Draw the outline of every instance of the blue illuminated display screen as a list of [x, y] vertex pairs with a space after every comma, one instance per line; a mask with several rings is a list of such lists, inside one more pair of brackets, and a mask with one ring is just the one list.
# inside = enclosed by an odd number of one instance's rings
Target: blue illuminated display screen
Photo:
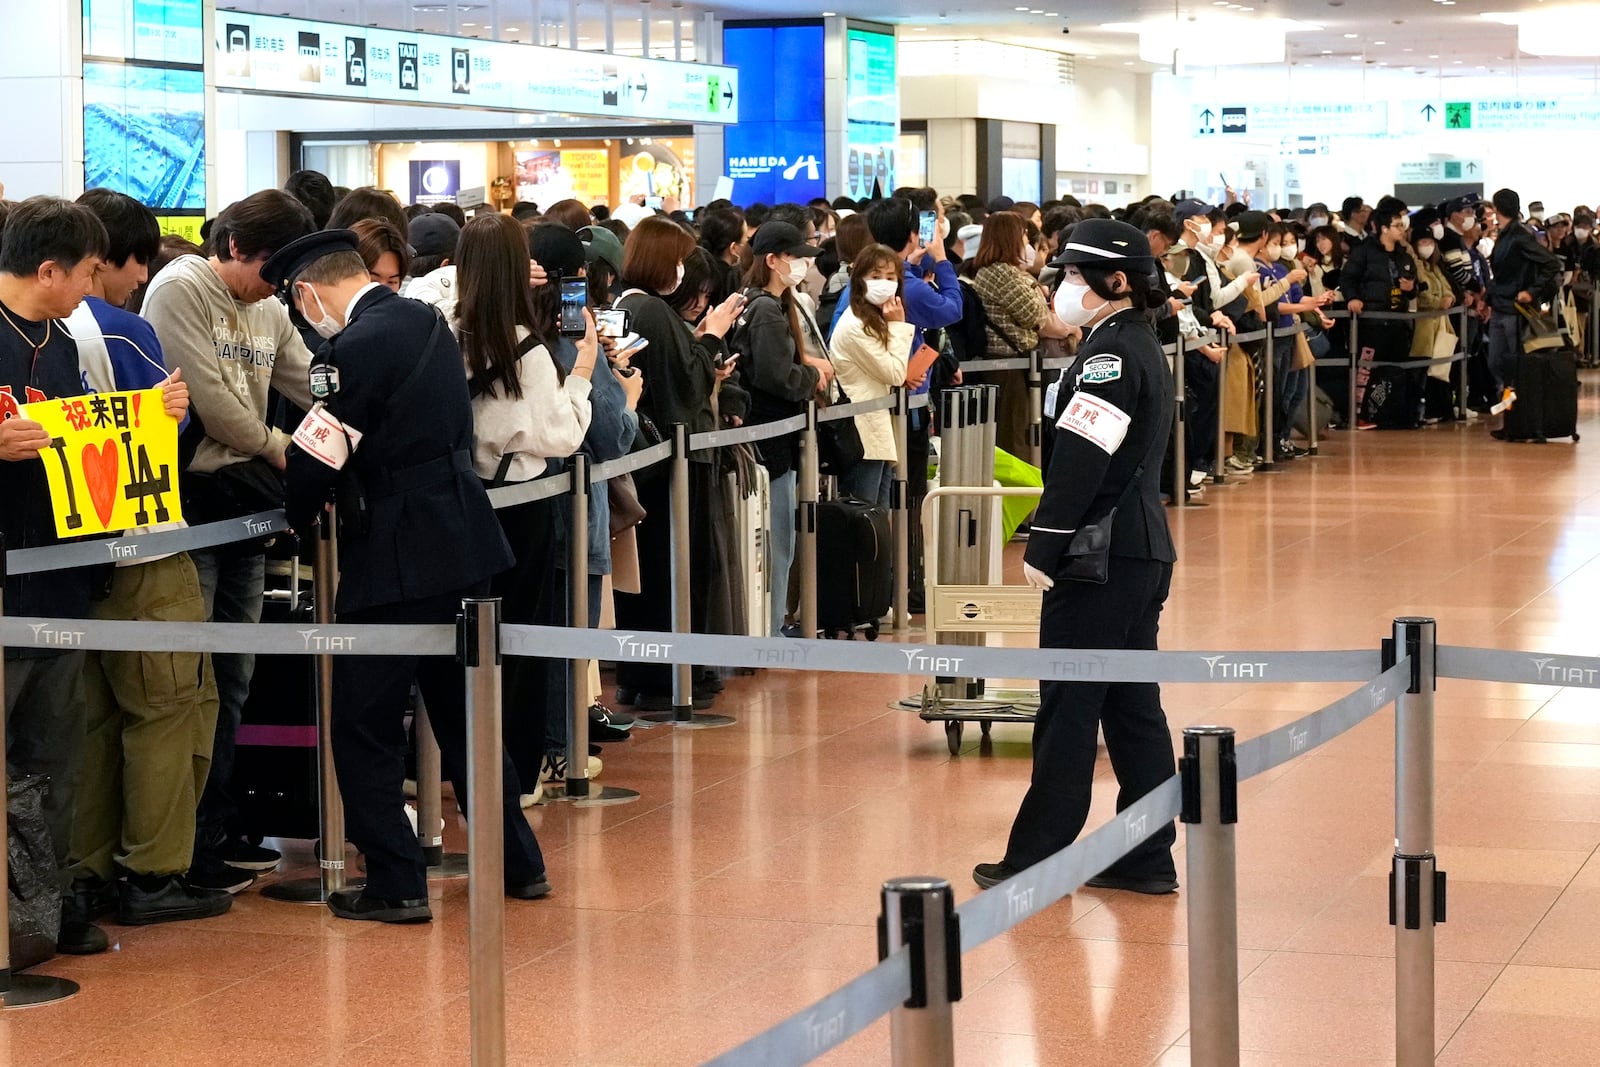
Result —
[[852, 28], [847, 33], [846, 134], [848, 156], [845, 171], [845, 194], [857, 198], [870, 196], [875, 182], [885, 196], [896, 186], [895, 153], [898, 145], [899, 119], [896, 40], [893, 35]]
[[738, 204], [800, 202], [826, 195], [827, 147], [824, 117], [824, 29], [818, 25], [731, 27], [724, 28], [723, 62], [738, 68], [741, 95], [739, 122], [725, 131], [724, 173], [733, 180], [733, 198]]

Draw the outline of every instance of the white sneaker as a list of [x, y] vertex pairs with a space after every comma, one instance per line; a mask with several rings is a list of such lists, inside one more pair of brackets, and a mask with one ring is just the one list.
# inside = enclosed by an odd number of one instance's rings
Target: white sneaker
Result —
[[[549, 753], [545, 756], [541, 771], [541, 781], [547, 783], [564, 784], [567, 778], [567, 762], [563, 754]], [[599, 757], [589, 756], [586, 763], [587, 778], [593, 780], [599, 777], [603, 764]]]
[[543, 781], [534, 783], [532, 792], [519, 794], [519, 803], [521, 808], [527, 809], [537, 805], [541, 802], [543, 795]]

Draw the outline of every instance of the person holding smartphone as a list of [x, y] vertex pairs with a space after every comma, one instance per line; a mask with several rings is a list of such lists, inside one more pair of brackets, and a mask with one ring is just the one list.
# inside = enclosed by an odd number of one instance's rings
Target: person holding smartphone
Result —
[[[472, 219], [462, 231], [457, 253], [457, 301], [449, 324], [459, 338], [469, 380], [474, 431], [473, 466], [479, 478], [492, 486], [543, 477], [549, 460], [566, 458], [580, 448], [592, 422], [591, 390], [599, 349], [591, 316], [580, 310], [585, 334], [575, 340], [577, 356], [569, 372], [555, 356], [559, 342], [553, 294], [542, 312], [530, 282], [530, 247], [526, 230], [511, 217], [495, 214]], [[554, 500], [541, 500], [495, 511], [516, 559], [512, 568], [493, 579], [492, 592], [503, 599], [503, 616], [506, 622], [533, 624], [557, 620], [564, 597], [557, 586], [553, 532], [556, 521]], [[512, 658], [504, 663], [504, 737], [527, 805], [537, 802], [545, 753], [551, 660]]]

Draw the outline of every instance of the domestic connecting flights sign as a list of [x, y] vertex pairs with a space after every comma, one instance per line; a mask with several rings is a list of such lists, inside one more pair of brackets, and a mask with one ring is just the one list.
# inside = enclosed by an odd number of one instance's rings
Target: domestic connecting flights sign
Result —
[[504, 110], [566, 112], [594, 116], [642, 118], [730, 125], [738, 121], [738, 72], [732, 67], [591, 53], [585, 51], [388, 30], [218, 10], [216, 17], [216, 84], [218, 88], [376, 101]]

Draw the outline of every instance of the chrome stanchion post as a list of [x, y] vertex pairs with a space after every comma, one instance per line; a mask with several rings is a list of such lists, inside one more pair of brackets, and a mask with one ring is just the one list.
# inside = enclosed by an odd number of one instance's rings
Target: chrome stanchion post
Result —
[[1309, 455], [1316, 456], [1319, 452], [1319, 431], [1317, 423], [1317, 413], [1316, 396], [1317, 392], [1316, 371], [1316, 359], [1314, 355], [1307, 369], [1307, 385], [1305, 405], [1307, 424], [1307, 450]]
[[1409, 686], [1396, 700], [1396, 844], [1390, 887], [1390, 922], [1395, 928], [1396, 1004], [1396, 1059], [1400, 1067], [1433, 1063], [1435, 1055], [1435, 925], [1445, 919], [1445, 873], [1438, 870], [1434, 847], [1434, 708], [1436, 684], [1436, 622], [1430, 617], [1404, 617], [1395, 619], [1389, 663], [1408, 655], [1411, 665]]
[[895, 405], [892, 410], [892, 423], [897, 460], [891, 490], [894, 544], [894, 577], [893, 606], [896, 629], [903, 631], [909, 629], [909, 569], [911, 537], [911, 515], [909, 503], [909, 459], [908, 455], [909, 421], [909, 393], [904, 385], [893, 387]]
[[896, 1067], [955, 1067], [952, 1003], [961, 999], [959, 918], [955, 913], [949, 881], [933, 877], [907, 877], [883, 883], [878, 931], [880, 961], [906, 945], [910, 954], [910, 997], [891, 1013], [891, 1063]]
[[1218, 343], [1222, 346], [1224, 354], [1218, 368], [1217, 440], [1212, 479], [1215, 484], [1227, 484], [1227, 472], [1226, 461], [1228, 457], [1226, 450], [1227, 435], [1226, 424], [1227, 372], [1229, 362], [1233, 357], [1228, 331], [1218, 330]]
[[1452, 369], [1451, 380], [1456, 383], [1456, 413], [1459, 421], [1466, 421], [1468, 417], [1468, 361], [1470, 357], [1470, 350], [1468, 344], [1468, 326], [1470, 310], [1464, 303], [1458, 309], [1460, 316], [1460, 327], [1458, 331], [1459, 354], [1463, 357]]
[[[588, 457], [581, 452], [573, 455], [570, 461], [572, 487], [568, 541], [569, 552], [568, 569], [569, 583], [568, 609], [569, 626], [587, 628], [589, 616], [588, 591], [588, 513], [590, 501], [589, 468]], [[590, 783], [588, 772], [589, 720], [588, 714], [589, 696], [584, 691], [588, 683], [588, 659], [574, 659], [567, 662], [570, 679], [566, 757], [566, 796], [582, 800], [590, 795]]]
[[[982, 385], [974, 392], [978, 411], [975, 461], [970, 484], [987, 488], [993, 485], [997, 441], [998, 387], [994, 385]], [[998, 578], [990, 572], [992, 549], [1001, 532], [996, 519], [998, 498], [982, 497], [975, 500], [978, 519], [978, 546], [974, 557], [975, 577], [978, 582], [986, 584]]]
[[1028, 461], [1034, 467], [1043, 468], [1043, 406], [1044, 396], [1043, 373], [1043, 347], [1036, 347], [1029, 354], [1030, 365], [1027, 371], [1029, 425], [1028, 434], [1029, 454]]
[[[800, 567], [800, 587], [799, 620], [802, 637], [815, 638], [818, 633], [817, 602], [817, 510], [820, 494], [820, 478], [817, 427], [817, 405], [814, 396], [806, 404], [806, 425], [801, 438], [801, 450], [797, 489], [798, 524], [795, 564]], [[773, 594], [788, 596], [786, 588]]]
[[506, 1061], [504, 821], [502, 817], [503, 765], [500, 622], [501, 602], [498, 598], [465, 600], [458, 638], [465, 670], [468, 779], [468, 875], [470, 1058], [473, 1067], [503, 1067]]
[[1184, 755], [1180, 764], [1186, 845], [1190, 1035], [1192, 1063], [1197, 1067], [1230, 1067], [1239, 1063], [1240, 1048], [1236, 849], [1237, 783], [1233, 728], [1200, 725], [1184, 729]]
[[1187, 352], [1185, 341], [1181, 337], [1173, 346], [1174, 353], [1172, 369], [1175, 395], [1172, 432], [1174, 443], [1174, 491], [1173, 504], [1177, 507], [1189, 506], [1189, 477], [1185, 431], [1185, 361]]
[[[317, 711], [317, 743], [319, 826], [318, 856], [320, 876], [279, 882], [262, 889], [262, 896], [284, 902], [304, 904], [325, 904], [330, 894], [350, 886], [345, 864], [345, 820], [332, 751], [333, 685], [333, 656], [325, 652], [315, 656], [315, 703]], [[338, 573], [335, 508], [329, 507], [318, 520], [313, 568], [314, 594], [314, 620], [320, 627], [334, 624]]]
[[445, 853], [440, 830], [443, 816], [441, 793], [442, 776], [440, 750], [432, 730], [424, 698], [419, 691], [414, 691], [413, 725], [417, 754], [417, 831], [429, 878], [461, 878], [467, 875], [466, 855], [461, 853]]
[[1258, 470], [1271, 472], [1276, 466], [1276, 364], [1275, 353], [1276, 345], [1277, 315], [1269, 309], [1269, 313], [1264, 316], [1266, 336], [1264, 341], [1263, 376], [1264, 390], [1260, 426], [1262, 432], [1260, 444], [1261, 454]]
[[[670, 506], [671, 510], [670, 535], [673, 633], [686, 634], [692, 631], [689, 478], [689, 435], [684, 424], [674, 424], [672, 433], [673, 453], [671, 468]], [[689, 662], [675, 662], [673, 666], [672, 696], [673, 710], [666, 712], [650, 712], [637, 717], [644, 721], [685, 726], [723, 726], [732, 724], [732, 717], [694, 713], [693, 706], [692, 666]], [[587, 762], [587, 721], [585, 717], [585, 738], [581, 758], [585, 766]], [[584, 570], [586, 574], [588, 560], [585, 555]], [[774, 590], [774, 596], [782, 595], [780, 591]], [[582, 621], [587, 624], [587, 613]]]
[[[0, 847], [0, 1008], [15, 1009], [42, 1005], [73, 997], [81, 987], [75, 981], [44, 975], [15, 973], [11, 970], [9, 929], [9, 847]], [[4, 617], [4, 586], [7, 576], [5, 537], [0, 534], [0, 617]], [[0, 797], [9, 800], [8, 760], [0, 757]], [[4, 710], [0, 705], [0, 754], [9, 753]], [[5, 692], [4, 654], [0, 654], [0, 696]]]

